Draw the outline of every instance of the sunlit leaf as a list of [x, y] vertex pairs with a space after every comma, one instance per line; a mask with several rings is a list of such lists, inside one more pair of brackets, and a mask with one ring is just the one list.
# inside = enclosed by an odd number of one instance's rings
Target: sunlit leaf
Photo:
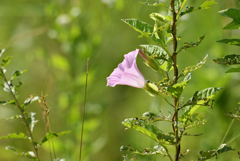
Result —
[[179, 18], [184, 15], [188, 13], [190, 13], [194, 11], [205, 9], [209, 9], [210, 7], [211, 6], [217, 3], [214, 1], [206, 1], [199, 7], [194, 9], [194, 7], [191, 7], [187, 6], [186, 9], [178, 14], [179, 16]]
[[205, 37], [205, 34], [203, 37], [202, 35], [199, 39], [198, 37], [198, 41], [195, 43], [192, 42], [190, 43], [185, 42], [183, 47], [180, 48], [178, 52], [178, 53], [184, 50], [187, 50], [188, 48], [197, 47], [202, 41]]
[[30, 127], [31, 132], [33, 132], [34, 127], [35, 125], [35, 124], [39, 121], [35, 119], [35, 114], [37, 114], [33, 112], [27, 113], [28, 112], [25, 113], [27, 122]]
[[179, 98], [181, 94], [185, 87], [188, 83], [191, 78], [191, 73], [188, 73], [187, 77], [185, 77], [186, 80], [180, 83], [175, 84], [172, 86], [168, 86], [167, 88], [167, 92], [171, 94], [173, 96]]
[[[135, 19], [122, 19], [122, 21], [129, 25], [131, 27], [138, 32], [139, 32], [145, 36], [149, 37], [155, 41], [161, 44], [161, 45], [165, 45], [163, 43], [163, 40], [158, 39], [153, 32], [154, 31], [154, 27], [153, 26], [148, 24], [145, 22]], [[147, 33], [146, 35], [144, 34]]]
[[204, 151], [200, 151], [200, 155], [201, 155], [198, 159], [198, 161], [204, 161], [212, 158], [213, 157], [218, 157], [216, 156], [224, 152], [226, 152], [231, 150], [235, 150], [230, 147], [227, 147], [226, 144], [222, 144], [217, 150], [213, 149], [215, 150]]
[[233, 55], [228, 55], [222, 58], [213, 59], [212, 61], [215, 63], [225, 65], [231, 65], [240, 64], [240, 55], [231, 54]]
[[29, 98], [25, 100], [23, 105], [21, 105], [21, 108], [23, 109], [27, 108], [25, 107], [35, 101], [39, 100], [39, 97], [37, 96], [33, 97], [31, 94], [30, 98]]
[[196, 113], [192, 114], [188, 119], [186, 123], [185, 121], [185, 129], [191, 129], [189, 128], [199, 127], [205, 124], [206, 124], [207, 120], [207, 119], [204, 113], [198, 114], [199, 113]]
[[172, 20], [172, 16], [163, 16], [162, 14], [158, 13], [151, 13], [150, 15], [150, 19], [151, 18], [156, 21], [163, 22], [164, 24], [168, 21], [171, 22]]
[[51, 139], [58, 137], [63, 135], [68, 134], [71, 132], [69, 131], [65, 131], [58, 133], [50, 132], [46, 134], [46, 135], [42, 140], [39, 145], [39, 146]]
[[184, 122], [188, 120], [194, 113], [199, 107], [204, 106], [211, 106], [209, 103], [213, 96], [217, 93], [224, 88], [210, 87], [212, 88], [203, 89], [205, 90], [195, 92], [195, 94], [189, 100], [186, 104], [187, 107], [185, 107], [185, 112], [179, 119], [179, 121]]
[[122, 161], [139, 161], [136, 157], [129, 159], [127, 155], [122, 157], [125, 159]]
[[5, 49], [1, 49], [0, 52], [0, 58], [2, 55], [5, 51]]
[[56, 158], [58, 159], [54, 159], [54, 161], [65, 161], [65, 159], [64, 159]]
[[0, 137], [0, 141], [2, 139], [14, 138], [15, 139], [28, 139], [28, 137], [23, 133], [15, 134], [17, 133], [11, 133], [13, 134], [8, 134], [10, 135]]
[[136, 129], [135, 130], [140, 132], [151, 138], [157, 142], [162, 145], [175, 144], [174, 141], [174, 137], [169, 134], [165, 133], [162, 132], [162, 131], [152, 124], [150, 124], [146, 121], [142, 119], [132, 118], [128, 118], [121, 123], [129, 129], [130, 128]]
[[233, 19], [233, 21], [228, 24], [223, 28], [226, 29], [239, 29], [240, 25], [240, 9], [234, 8], [228, 8], [230, 9], [226, 9], [218, 12], [222, 15]]
[[206, 55], [205, 58], [196, 65], [192, 66], [189, 66], [187, 67], [183, 70], [182, 71], [179, 77], [183, 76], [187, 74], [200, 68], [205, 64], [207, 59], [208, 55]]

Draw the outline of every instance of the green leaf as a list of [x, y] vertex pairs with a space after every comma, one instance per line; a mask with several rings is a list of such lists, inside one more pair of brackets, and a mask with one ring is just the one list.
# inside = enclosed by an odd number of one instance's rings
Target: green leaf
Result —
[[190, 13], [194, 11], [205, 9], [209, 9], [210, 7], [211, 6], [217, 3], [214, 1], [205, 1], [201, 6], [195, 9], [193, 8], [195, 7], [191, 7], [187, 6], [185, 10], [183, 12], [179, 12], [178, 17], [179, 15], [179, 18], [188, 13]]
[[132, 118], [128, 118], [123, 121], [122, 124], [127, 127], [127, 129], [131, 128], [135, 129], [135, 130], [140, 132], [151, 138], [157, 142], [162, 145], [166, 145], [171, 144], [171, 145], [175, 144], [174, 139], [170, 134], [166, 134], [162, 132], [162, 131], [152, 124], [149, 124], [148, 121], [147, 121], [143, 119]]
[[21, 108], [23, 109], [27, 108], [25, 107], [35, 101], [39, 100], [39, 97], [37, 96], [33, 97], [31, 94], [30, 98], [29, 98], [25, 100], [23, 105], [21, 105]]
[[54, 161], [65, 161], [65, 159], [64, 159], [56, 158], [58, 159], [54, 159]]
[[182, 52], [180, 51], [187, 50], [189, 48], [196, 47], [200, 44], [205, 37], [205, 35], [201, 36], [199, 39], [198, 37], [198, 41], [195, 43], [192, 42], [190, 43], [185, 42], [183, 47], [181, 47], [177, 53]]
[[240, 72], [240, 68], [232, 68], [228, 70], [224, 73], [231, 73], [236, 72]]
[[240, 55], [239, 55], [231, 54], [233, 55], [228, 55], [222, 58], [213, 59], [212, 62], [223, 65], [231, 65], [240, 64]]
[[0, 140], [5, 139], [11, 138], [18, 139], [28, 139], [28, 137], [23, 133], [15, 134], [17, 133], [11, 133], [13, 134], [8, 134], [10, 135], [0, 137]]
[[179, 77], [184, 76], [189, 73], [198, 69], [202, 67], [206, 62], [208, 55], [206, 55], [205, 58], [196, 65], [194, 66], [189, 66], [187, 67], [183, 70], [182, 71]]
[[147, 121], [149, 122], [147, 123], [150, 123], [158, 121], [166, 121], [172, 123], [172, 120], [171, 115], [167, 116], [163, 115], [159, 116], [157, 114], [150, 112], [147, 112], [143, 113], [142, 117], [148, 117]]
[[191, 73], [188, 73], [188, 74], [185, 78], [183, 82], [175, 84], [172, 86], [168, 86], [167, 88], [167, 92], [171, 94], [171, 95], [175, 97], [180, 98], [180, 96], [185, 87], [188, 83], [191, 78]]
[[225, 44], [233, 45], [240, 46], [240, 39], [223, 39], [216, 42], [226, 43]]
[[5, 49], [1, 49], [0, 52], [0, 58], [2, 55], [5, 51]]
[[172, 16], [163, 16], [162, 14], [158, 13], [151, 13], [150, 15], [150, 19], [151, 18], [156, 21], [163, 22], [164, 24], [169, 21], [170, 22], [172, 22]]
[[7, 119], [7, 120], [11, 120], [15, 119], [22, 118], [22, 115], [15, 115], [15, 116], [8, 118]]
[[58, 137], [63, 135], [68, 134], [71, 132], [69, 131], [63, 131], [59, 133], [50, 132], [46, 134], [46, 135], [42, 140], [39, 145], [39, 146], [51, 139]]
[[125, 159], [122, 161], [140, 161], [136, 158], [138, 157], [136, 157], [129, 159], [127, 155], [122, 157]]
[[176, 3], [177, 1], [179, 8], [178, 6], [177, 12], [178, 10], [177, 15], [177, 20], [184, 6], [187, 1], [188, 0], [177, 0]]
[[154, 45], [140, 45], [143, 49], [145, 53], [147, 53], [149, 57], [155, 61], [159, 66], [159, 67], [163, 65], [164, 65], [165, 61], [166, 62], [170, 63], [171, 58], [168, 55], [164, 49], [158, 46]]
[[129, 25], [131, 27], [138, 32], [140, 32], [140, 33], [145, 35], [143, 36], [149, 37], [155, 41], [161, 44], [162, 45], [164, 45], [163, 40], [158, 39], [153, 32], [154, 31], [154, 27], [153, 26], [148, 24], [145, 22], [135, 19], [122, 19], [122, 21]]
[[197, 113], [193, 113], [188, 119], [185, 123], [185, 130], [188, 129], [196, 127], [199, 127], [205, 124], [206, 124], [207, 120], [207, 119], [204, 113], [199, 114]]
[[199, 107], [204, 106], [209, 106], [208, 104], [214, 95], [224, 88], [220, 87], [222, 88], [212, 87], [211, 88], [207, 88], [201, 91], [199, 91], [195, 92], [195, 93], [183, 107], [186, 106], [187, 106], [184, 113], [179, 119], [180, 122], [184, 122], [188, 120], [194, 113]]
[[10, 56], [8, 57], [7, 57], [2, 60], [2, 64], [1, 65], [2, 67], [6, 67], [9, 63], [12, 57]]
[[240, 10], [235, 8], [230, 8], [228, 9], [224, 9], [226, 10], [219, 11], [219, 15], [220, 14], [223, 16], [228, 17], [233, 19], [233, 21], [228, 24], [223, 28], [226, 29], [239, 29], [240, 25]]
[[152, 148], [146, 148], [143, 150], [139, 148], [133, 148], [131, 145], [125, 146], [124, 145], [120, 147], [120, 151], [129, 151], [135, 154], [144, 155], [150, 155], [161, 154], [165, 156], [167, 155], [167, 153], [164, 147], [160, 145], [155, 146]]
[[37, 113], [31, 112], [29, 113], [25, 112], [27, 122], [30, 127], [31, 132], [33, 132], [34, 127], [35, 125], [38, 121], [39, 120], [35, 120], [35, 114]]
[[22, 71], [16, 70], [18, 71], [14, 71], [12, 75], [11, 80], [13, 80], [17, 77], [21, 75], [27, 71], [27, 70]]
[[222, 144], [217, 150], [213, 149], [215, 150], [204, 151], [200, 151], [200, 155], [201, 155], [198, 159], [198, 161], [204, 161], [210, 159], [215, 156], [217, 157], [217, 155], [222, 153], [225, 152], [232, 150], [235, 150], [230, 147], [227, 147], [226, 144]]
[[39, 161], [36, 156], [34, 152], [32, 151], [25, 152], [17, 153], [15, 148], [10, 146], [8, 146], [7, 145], [6, 150], [11, 150], [15, 152], [15, 154], [19, 155], [20, 156], [25, 156], [31, 159], [34, 159], [35, 161]]
[[165, 4], [161, 3], [157, 0], [147, 0], [147, 3], [146, 0], [136, 0], [142, 4], [150, 6], [157, 6], [164, 7], [168, 8]]

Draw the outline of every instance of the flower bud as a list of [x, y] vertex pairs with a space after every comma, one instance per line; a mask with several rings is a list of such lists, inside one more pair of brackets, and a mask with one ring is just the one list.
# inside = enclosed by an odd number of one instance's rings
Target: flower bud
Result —
[[144, 87], [145, 91], [150, 95], [152, 96], [157, 95], [158, 95], [158, 88], [156, 84], [149, 82], [147, 82]]
[[158, 65], [155, 61], [155, 60], [149, 57], [148, 54], [147, 54], [143, 51], [139, 50], [139, 53], [144, 60], [146, 61], [145, 64], [153, 69], [153, 70], [158, 71], [159, 70], [159, 66]]

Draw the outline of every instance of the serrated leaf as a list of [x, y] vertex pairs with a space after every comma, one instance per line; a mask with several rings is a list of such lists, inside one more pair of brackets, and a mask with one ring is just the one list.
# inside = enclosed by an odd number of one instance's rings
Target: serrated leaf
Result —
[[232, 68], [228, 70], [224, 73], [229, 73], [240, 72], [240, 68]]
[[233, 21], [228, 24], [223, 28], [226, 29], [239, 29], [240, 25], [240, 10], [235, 8], [230, 8], [228, 9], [224, 9], [226, 10], [219, 11], [219, 15], [220, 14], [223, 16], [228, 17], [233, 19]]
[[214, 157], [224, 152], [230, 151], [231, 150], [235, 150], [230, 147], [227, 147], [226, 144], [222, 144], [217, 150], [213, 149], [215, 150], [204, 151], [200, 151], [200, 155], [201, 155], [198, 159], [198, 161], [204, 161], [212, 158], [213, 157]]
[[166, 134], [162, 132], [162, 131], [152, 124], [148, 124], [148, 122], [142, 119], [130, 118], [123, 120], [122, 124], [128, 128], [133, 128], [133, 129], [142, 133], [151, 138], [157, 142], [162, 145], [175, 144], [174, 139], [170, 134]]
[[150, 6], [157, 6], [164, 7], [168, 8], [165, 4], [161, 3], [157, 0], [147, 0], [147, 3], [146, 0], [136, 0], [142, 4]]
[[201, 36], [199, 39], [198, 37], [198, 41], [196, 43], [190, 42], [192, 43], [185, 42], [183, 47], [181, 47], [177, 53], [182, 52], [180, 51], [187, 50], [189, 48], [196, 47], [200, 44], [205, 37], [205, 35]]
[[[165, 45], [163, 43], [163, 40], [158, 39], [153, 32], [154, 31], [154, 27], [152, 25], [148, 24], [147, 23], [137, 19], [122, 19], [122, 21], [129, 25], [131, 27], [138, 32], [139, 32], [145, 36], [149, 37], [155, 41], [161, 44], [161, 45]], [[147, 36], [146, 34], [147, 32]]]
[[11, 77], [11, 80], [13, 80], [17, 77], [21, 75], [26, 72], [26, 70], [22, 71], [16, 70], [18, 71], [14, 71]]
[[233, 55], [228, 55], [222, 58], [213, 59], [212, 62], [223, 65], [231, 65], [240, 64], [240, 55], [232, 54]]
[[192, 66], [189, 66], [187, 67], [183, 70], [182, 71], [179, 77], [184, 76], [189, 73], [198, 69], [202, 67], [206, 62], [208, 55], [206, 55], [205, 58], [196, 65]]
[[63, 135], [68, 134], [71, 132], [69, 131], [63, 131], [59, 133], [50, 132], [46, 134], [46, 135], [42, 140], [39, 145], [39, 146], [51, 139], [58, 137]]
[[201, 91], [198, 91], [194, 93], [193, 98], [192, 96], [186, 104], [187, 105], [186, 109], [184, 113], [179, 119], [180, 122], [184, 122], [188, 120], [195, 112], [199, 107], [203, 106], [208, 105], [208, 103], [216, 93], [217, 93], [224, 88], [210, 87], [212, 88], [207, 88]]
[[28, 139], [28, 137], [23, 133], [15, 134], [17, 133], [11, 133], [13, 134], [8, 134], [10, 135], [0, 137], [0, 140], [5, 139], [11, 138], [18, 139]]

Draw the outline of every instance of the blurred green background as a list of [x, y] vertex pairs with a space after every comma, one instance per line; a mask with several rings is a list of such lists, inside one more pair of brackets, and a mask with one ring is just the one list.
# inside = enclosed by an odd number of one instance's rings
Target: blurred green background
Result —
[[[106, 79], [123, 59], [123, 55], [138, 48], [140, 44], [155, 43], [147, 38], [138, 38], [139, 34], [121, 21], [121, 19], [136, 18], [151, 24], [155, 23], [148, 17], [151, 12], [166, 12], [161, 8], [142, 5], [135, 0], [19, 0], [0, 0], [0, 36], [1, 48], [6, 48], [5, 56], [14, 56], [8, 68], [9, 74], [16, 69], [29, 71], [20, 77], [24, 84], [19, 91], [21, 102], [31, 95], [38, 95], [42, 92], [47, 95], [47, 102], [50, 108], [51, 131], [58, 132], [72, 130], [70, 134], [54, 139], [55, 148], [58, 158], [64, 158], [68, 161], [78, 161], [81, 129], [81, 109], [83, 105], [86, 65], [88, 57], [90, 62], [89, 73], [82, 159], [84, 161], [123, 161], [122, 155], [127, 152], [120, 152], [120, 146], [130, 144], [136, 147], [142, 148], [155, 146], [153, 141], [141, 134], [133, 130], [125, 130], [121, 123], [125, 118], [134, 117], [139, 117], [148, 110], [157, 113], [162, 112], [167, 115], [173, 110], [159, 97], [151, 97], [143, 90], [126, 86], [106, 87]], [[186, 50], [179, 55], [179, 71], [188, 65], [195, 65], [204, 58], [206, 54], [210, 55], [207, 62], [203, 67], [192, 74], [192, 79], [183, 94], [185, 100], [189, 99], [195, 91], [210, 87], [225, 87], [215, 98], [216, 103], [213, 109], [203, 107], [198, 112], [205, 112], [208, 118], [207, 124], [200, 128], [193, 129], [189, 132], [193, 134], [203, 133], [205, 134], [197, 137], [188, 136], [183, 139], [182, 152], [190, 148], [186, 161], [196, 159], [201, 150], [217, 149], [231, 121], [225, 114], [230, 111], [234, 112], [240, 97], [240, 79], [239, 74], [227, 74], [223, 73], [230, 67], [213, 64], [210, 60], [230, 54], [239, 54], [239, 47], [231, 46], [218, 43], [216, 41], [225, 38], [236, 38], [240, 36], [239, 31], [223, 31], [222, 27], [231, 21], [216, 12], [228, 8], [239, 8], [239, 0], [217, 0], [218, 4], [207, 10], [197, 11], [183, 17], [178, 23], [178, 36], [182, 37], [179, 46], [186, 42], [196, 42], [198, 38], [205, 34], [205, 38], [200, 46]], [[26, 132], [26, 127], [17, 120], [8, 121], [4, 119], [19, 113], [17, 109], [10, 106], [0, 106], [0, 137], [13, 133]], [[31, 159], [14, 155], [12, 151], [6, 151], [5, 147], [9, 145], [14, 146], [18, 152], [33, 150], [31, 145], [23, 140], [6, 139], [0, 141], [1, 161], [26, 161]], [[39, 121], [34, 132], [35, 140], [41, 140], [45, 133], [45, 126], [43, 122], [41, 109], [38, 103], [33, 103], [28, 109], [37, 113], [36, 117]], [[142, 57], [138, 57], [138, 65], [145, 78], [156, 82], [163, 78], [144, 65]], [[219, 160], [238, 160], [237, 150], [240, 152], [239, 139], [233, 141], [230, 146], [236, 150], [218, 156]], [[39, 150], [41, 161], [50, 161], [48, 143]], [[239, 129], [239, 122], [235, 122], [226, 139], [227, 142], [233, 137], [240, 134]], [[159, 155], [151, 156], [137, 157], [141, 160], [147, 161], [151, 160], [162, 161], [169, 160]], [[205, 0], [189, 0], [187, 5], [199, 7]], [[172, 130], [170, 124], [159, 123], [159, 127], [167, 132]], [[7, 99], [11, 97], [4, 92], [0, 92], [1, 99]], [[169, 0], [163, 1], [169, 4]]]

